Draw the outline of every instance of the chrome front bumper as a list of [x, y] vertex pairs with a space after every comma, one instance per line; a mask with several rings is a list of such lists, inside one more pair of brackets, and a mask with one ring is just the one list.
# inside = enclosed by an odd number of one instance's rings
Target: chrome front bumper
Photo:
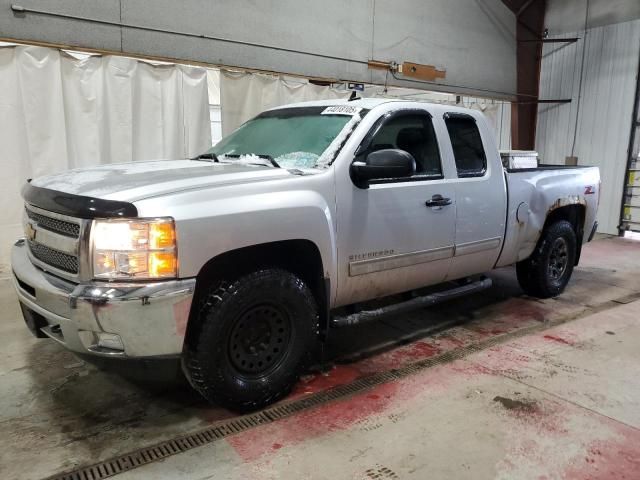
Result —
[[[27, 308], [44, 318], [48, 325], [40, 330], [69, 349], [78, 353], [130, 358], [172, 356], [181, 354], [196, 279], [177, 280], [152, 283], [121, 283], [91, 282], [79, 285], [50, 274], [33, 265], [29, 259], [25, 242], [20, 240], [13, 247], [12, 256], [13, 280], [20, 302]], [[99, 338], [103, 343], [109, 343], [110, 347], [99, 345]], [[118, 337], [122, 346], [118, 348]], [[104, 341], [110, 338], [111, 342]]]

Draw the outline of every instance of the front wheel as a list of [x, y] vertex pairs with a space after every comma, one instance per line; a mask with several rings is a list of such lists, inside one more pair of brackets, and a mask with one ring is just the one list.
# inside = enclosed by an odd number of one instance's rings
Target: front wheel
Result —
[[244, 411], [256, 409], [273, 402], [287, 394], [298, 379], [300, 371], [308, 361], [317, 337], [318, 315], [316, 303], [311, 292], [304, 282], [292, 273], [278, 269], [266, 269], [245, 276], [231, 282], [220, 282], [212, 286], [201, 302], [197, 321], [187, 339], [183, 360], [183, 366], [192, 386], [211, 402]]
[[541, 238], [535, 250], [529, 258], [516, 264], [517, 277], [520, 285], [527, 295], [541, 298], [547, 298], [556, 296], [563, 292], [571, 277], [575, 261], [577, 240], [573, 226], [567, 220], [561, 220], [550, 225], [544, 230]]

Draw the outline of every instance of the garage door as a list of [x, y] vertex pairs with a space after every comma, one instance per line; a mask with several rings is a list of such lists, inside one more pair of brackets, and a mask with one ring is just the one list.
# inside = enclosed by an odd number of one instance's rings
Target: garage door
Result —
[[634, 113], [629, 148], [629, 166], [627, 174], [623, 202], [621, 225], [622, 230], [640, 231], [640, 78], [638, 84], [638, 90], [636, 94]]

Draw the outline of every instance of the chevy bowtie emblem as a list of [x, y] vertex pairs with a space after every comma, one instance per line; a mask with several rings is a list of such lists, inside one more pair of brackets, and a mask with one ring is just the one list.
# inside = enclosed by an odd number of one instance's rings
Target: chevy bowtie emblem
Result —
[[34, 227], [34, 226], [31, 222], [27, 222], [26, 226], [25, 227], [25, 232], [27, 237], [30, 241], [34, 241], [36, 238], [37, 231]]

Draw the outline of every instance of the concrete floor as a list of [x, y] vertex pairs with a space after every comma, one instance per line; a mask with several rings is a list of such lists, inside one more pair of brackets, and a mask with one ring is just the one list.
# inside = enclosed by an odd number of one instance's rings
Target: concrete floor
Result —
[[[437, 365], [401, 380], [385, 383], [355, 396], [338, 400], [122, 474], [117, 478], [328, 478], [381, 479], [390, 478], [640, 478], [640, 385], [637, 380], [640, 357], [640, 302], [634, 300], [640, 291], [640, 242], [609, 237], [589, 244], [566, 292], [560, 298], [541, 301], [521, 296], [512, 268], [493, 272], [494, 287], [488, 292], [383, 322], [337, 331], [328, 350], [336, 365], [328, 373], [306, 375], [288, 401], [381, 372], [489, 339], [535, 327], [537, 332], [496, 344], [453, 362]], [[0, 365], [0, 439], [0, 470], [2, 478], [35, 479], [98, 461], [206, 427], [234, 414], [206, 404], [184, 386], [158, 387], [143, 386], [85, 364], [50, 341], [33, 339], [23, 325], [9, 282], [0, 280], [0, 334], [5, 340], [5, 355]]]

